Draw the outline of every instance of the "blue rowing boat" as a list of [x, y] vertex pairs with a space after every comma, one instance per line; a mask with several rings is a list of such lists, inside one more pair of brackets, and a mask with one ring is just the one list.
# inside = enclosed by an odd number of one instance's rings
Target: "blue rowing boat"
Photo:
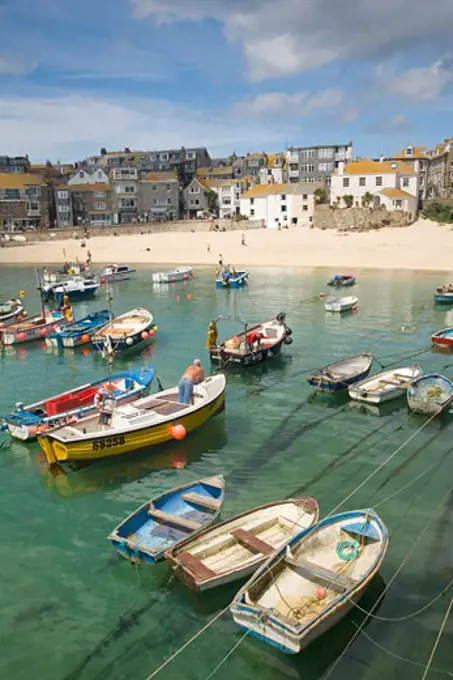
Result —
[[95, 332], [108, 324], [114, 317], [112, 313], [108, 310], [102, 310], [88, 315], [79, 320], [69, 324], [60, 326], [57, 330], [46, 338], [46, 344], [50, 347], [56, 347], [60, 349], [67, 348], [74, 348], [83, 345], [88, 344], [91, 340]]
[[143, 504], [114, 529], [108, 538], [121, 556], [133, 562], [141, 561], [151, 565], [163, 559], [165, 551], [176, 546], [182, 541], [208, 527], [219, 517], [224, 501], [224, 480], [222, 476], [215, 476], [187, 484], [160, 495]]
[[453, 402], [453, 383], [447, 378], [438, 374], [431, 374], [418, 378], [409, 388], [407, 392], [408, 405], [411, 410], [417, 413], [430, 416], [440, 415], [445, 408]]
[[15, 438], [24, 441], [36, 438], [40, 431], [65, 424], [96, 413], [96, 397], [100, 390], [107, 390], [116, 405], [123, 405], [136, 400], [147, 395], [155, 375], [155, 370], [151, 368], [129, 370], [111, 375], [100, 380], [84, 384], [76, 388], [29, 405], [18, 402], [14, 411], [1, 419], [2, 423], [2, 429], [7, 429], [10, 435]]
[[353, 357], [350, 357], [321, 368], [311, 374], [307, 379], [310, 385], [317, 391], [330, 393], [340, 391], [357, 382], [362, 380], [368, 376], [373, 362], [373, 355], [369, 353], [364, 353]]
[[346, 287], [354, 285], [356, 282], [356, 277], [351, 274], [345, 274], [343, 275], [337, 274], [326, 284], [329, 286], [335, 286]]
[[216, 287], [220, 289], [225, 288], [238, 288], [242, 287], [246, 285], [248, 281], [249, 273], [246, 271], [240, 271], [233, 274], [229, 272], [225, 272], [220, 275], [216, 280]]

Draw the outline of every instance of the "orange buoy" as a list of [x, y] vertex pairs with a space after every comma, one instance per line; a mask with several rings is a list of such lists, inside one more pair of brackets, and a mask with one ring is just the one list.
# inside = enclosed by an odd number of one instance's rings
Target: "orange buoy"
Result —
[[186, 429], [183, 424], [177, 424], [172, 426], [171, 431], [173, 438], [179, 441], [183, 440], [187, 434]]

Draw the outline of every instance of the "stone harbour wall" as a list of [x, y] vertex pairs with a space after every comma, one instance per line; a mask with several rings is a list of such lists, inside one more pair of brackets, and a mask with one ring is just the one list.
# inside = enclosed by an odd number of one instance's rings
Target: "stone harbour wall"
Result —
[[398, 227], [407, 226], [411, 223], [409, 219], [410, 216], [402, 211], [396, 211], [390, 212], [384, 208], [380, 207], [375, 209], [365, 208], [333, 209], [328, 206], [316, 206], [313, 218], [313, 227], [324, 230], [327, 229], [334, 229], [340, 231], [366, 231], [390, 227]]

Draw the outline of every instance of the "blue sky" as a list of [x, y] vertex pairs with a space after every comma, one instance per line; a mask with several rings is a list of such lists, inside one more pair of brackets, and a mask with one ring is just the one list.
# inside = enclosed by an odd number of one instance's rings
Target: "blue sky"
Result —
[[206, 145], [212, 155], [283, 150], [287, 144], [300, 145], [353, 142], [356, 156], [391, 154], [407, 144], [431, 146], [452, 134], [453, 57], [450, 53], [453, 0], [437, 0], [421, 3], [412, 0], [270, 0], [27, 0], [0, 0], [0, 154], [30, 154], [32, 160], [75, 160], [98, 151], [99, 147], [146, 149]]

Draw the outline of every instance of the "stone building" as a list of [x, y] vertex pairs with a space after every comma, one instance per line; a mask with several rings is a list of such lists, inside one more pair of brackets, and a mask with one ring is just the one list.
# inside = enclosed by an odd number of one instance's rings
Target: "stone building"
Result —
[[209, 180], [200, 180], [195, 178], [183, 191], [184, 218], [189, 219], [195, 218], [204, 213], [217, 214], [218, 208], [218, 201], [216, 192], [209, 186]]
[[141, 214], [147, 221], [160, 220], [175, 220], [179, 218], [181, 210], [181, 198], [179, 181], [175, 172], [162, 172], [160, 173], [148, 173], [139, 183], [139, 210]]
[[53, 217], [54, 211], [54, 200], [52, 192], [42, 176], [25, 173], [9, 172], [0, 174], [0, 229], [7, 230], [20, 228], [48, 226]]

